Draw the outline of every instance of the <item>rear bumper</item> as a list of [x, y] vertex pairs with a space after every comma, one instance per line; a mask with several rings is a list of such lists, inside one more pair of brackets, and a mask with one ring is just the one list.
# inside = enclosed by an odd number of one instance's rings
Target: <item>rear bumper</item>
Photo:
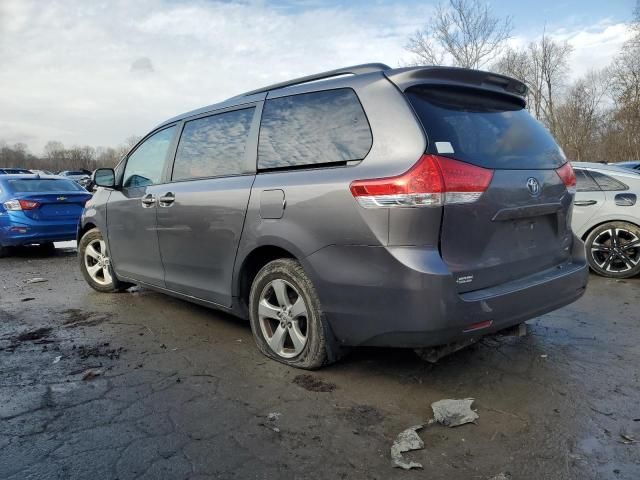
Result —
[[[541, 272], [493, 287], [462, 294], [457, 293], [454, 280], [436, 249], [413, 247], [332, 246], [321, 250], [306, 258], [304, 262], [314, 282], [326, 316], [337, 339], [341, 344], [401, 347], [430, 347], [481, 336], [518, 324], [571, 303], [582, 296], [585, 291], [588, 275], [583, 243], [575, 238], [571, 261]], [[478, 330], [466, 331], [482, 321], [487, 327]]]
[[33, 243], [44, 243], [48, 242], [74, 240], [77, 232], [77, 222], [43, 221], [37, 221], [29, 219], [16, 219], [9, 215], [2, 215], [0, 218], [0, 245], [5, 246], [16, 246], [25, 245]]

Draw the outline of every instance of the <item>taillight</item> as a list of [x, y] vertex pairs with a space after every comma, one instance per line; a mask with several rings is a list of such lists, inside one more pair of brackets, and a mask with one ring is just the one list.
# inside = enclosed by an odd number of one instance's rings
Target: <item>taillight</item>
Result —
[[26, 200], [21, 199], [19, 200], [9, 200], [3, 204], [4, 208], [9, 211], [32, 210], [38, 208], [40, 204], [36, 201]]
[[572, 194], [576, 192], [576, 176], [571, 164], [568, 162], [561, 167], [555, 170], [556, 172], [565, 185], [568, 191]]
[[425, 153], [413, 167], [403, 174], [393, 177], [353, 181], [350, 186], [351, 192], [361, 206], [366, 208], [389, 207], [441, 206], [447, 204], [471, 203], [477, 200], [487, 188], [493, 176], [493, 171], [448, 158]]

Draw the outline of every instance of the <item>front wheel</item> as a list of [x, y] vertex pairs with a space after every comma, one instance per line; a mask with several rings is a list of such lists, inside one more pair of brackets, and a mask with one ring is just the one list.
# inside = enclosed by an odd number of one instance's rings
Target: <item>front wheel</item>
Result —
[[589, 265], [594, 272], [600, 275], [613, 278], [630, 278], [640, 273], [640, 227], [627, 222], [609, 222], [594, 229], [588, 236], [585, 243]]
[[105, 293], [120, 291], [131, 285], [119, 281], [113, 273], [107, 248], [101, 233], [96, 227], [85, 233], [81, 239], [78, 246], [78, 257], [81, 271], [86, 281], [94, 290]]
[[315, 289], [299, 263], [292, 259], [278, 259], [267, 264], [257, 274], [252, 284], [249, 302], [251, 327], [257, 346], [263, 354], [287, 365], [305, 369], [317, 369], [335, 359], [332, 336], [323, 315]]

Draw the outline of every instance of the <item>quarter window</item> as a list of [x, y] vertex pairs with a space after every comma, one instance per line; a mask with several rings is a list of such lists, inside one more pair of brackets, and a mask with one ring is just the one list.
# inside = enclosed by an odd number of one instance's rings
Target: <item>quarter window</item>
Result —
[[258, 154], [258, 169], [286, 168], [360, 160], [366, 156], [372, 146], [372, 136], [369, 124], [361, 105], [354, 91], [350, 89], [337, 89], [276, 98], [265, 101], [260, 131]]
[[175, 131], [175, 126], [172, 126], [156, 133], [144, 141], [128, 158], [125, 169], [123, 181], [123, 187], [143, 187], [160, 183], [167, 153]]
[[595, 171], [590, 171], [591, 175], [600, 188], [605, 191], [619, 191], [628, 190], [628, 186], [612, 177]]
[[599, 187], [589, 174], [589, 173], [584, 170], [580, 169], [575, 169], [577, 189], [577, 191], [582, 192], [596, 191], [600, 191]]
[[246, 148], [249, 132], [255, 111], [255, 107], [218, 114], [186, 122], [179, 142], [174, 165], [172, 180], [181, 180], [247, 173]]

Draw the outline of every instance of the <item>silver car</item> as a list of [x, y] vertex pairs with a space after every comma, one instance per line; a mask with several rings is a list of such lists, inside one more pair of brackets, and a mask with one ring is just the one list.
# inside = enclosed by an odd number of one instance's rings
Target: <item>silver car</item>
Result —
[[577, 192], [575, 198], [572, 225], [574, 232], [585, 241], [588, 261], [592, 270], [600, 275], [616, 278], [628, 278], [640, 274], [640, 205], [637, 200], [640, 193], [640, 174], [630, 169], [617, 166], [592, 163], [573, 162], [573, 166], [577, 177]]
[[358, 345], [427, 348], [466, 343], [569, 304], [584, 293], [588, 273], [583, 242], [571, 232], [570, 220], [575, 184], [575, 173], [550, 134], [525, 109], [526, 86], [514, 79], [480, 71], [440, 67], [391, 68], [378, 64], [349, 67], [266, 87], [164, 121], [140, 141], [115, 169], [97, 169], [93, 177], [98, 189], [86, 206], [78, 231], [80, 268], [91, 288], [109, 293], [135, 283], [249, 319], [260, 351], [277, 360], [301, 368], [317, 368], [337, 358], [344, 348]]

